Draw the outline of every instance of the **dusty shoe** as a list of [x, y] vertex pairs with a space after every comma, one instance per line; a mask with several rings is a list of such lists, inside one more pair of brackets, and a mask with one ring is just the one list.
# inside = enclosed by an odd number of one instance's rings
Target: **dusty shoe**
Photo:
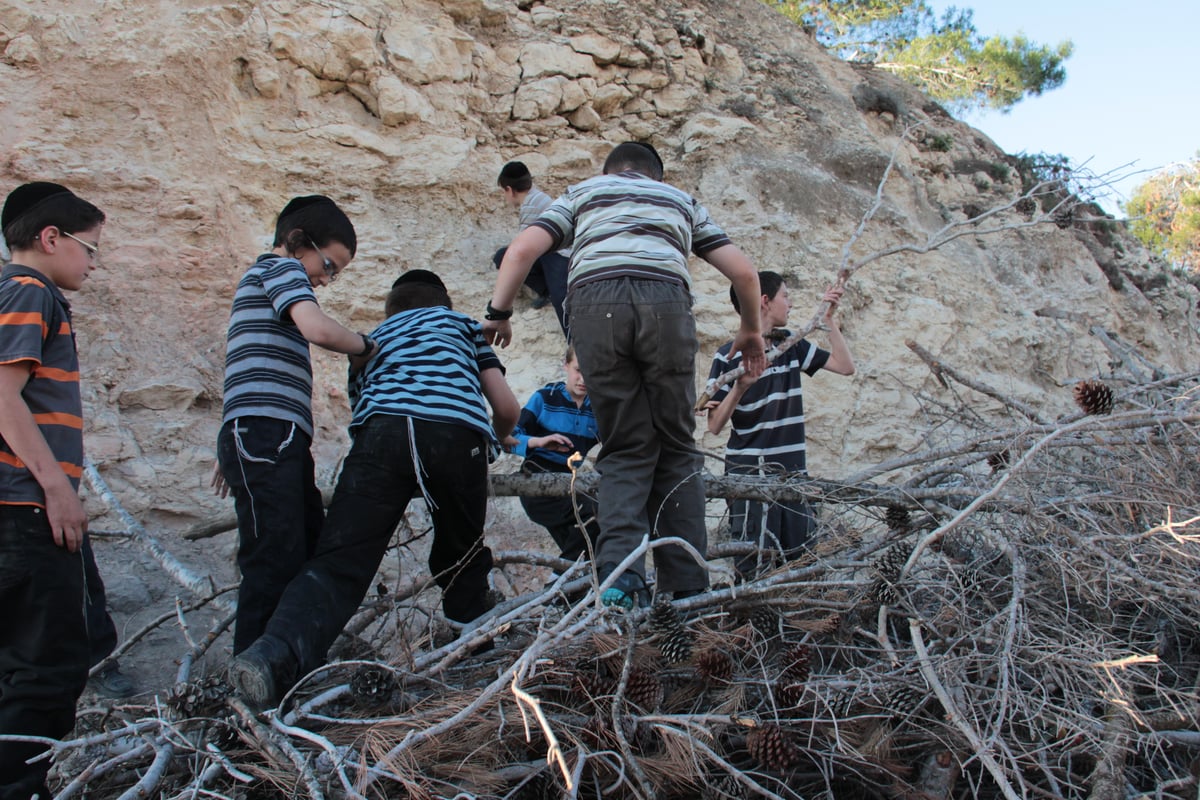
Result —
[[534, 309], [541, 309], [551, 304], [551, 298], [544, 295], [539, 295], [531, 301], [531, 307]]
[[98, 694], [104, 697], [119, 699], [128, 698], [136, 694], [136, 686], [130, 678], [121, 672], [118, 662], [112, 661], [89, 678], [89, 686]]
[[285, 691], [290, 688], [295, 671], [294, 661], [289, 650], [283, 643], [264, 635], [251, 644], [247, 649], [232, 659], [228, 667], [229, 679], [236, 694], [255, 710], [260, 710], [277, 705]]
[[[621, 574], [610, 587], [603, 592], [601, 599], [602, 605], [630, 610], [636, 606], [644, 608], [649, 606], [651, 593], [644, 579], [636, 573], [627, 571]], [[616, 566], [606, 563], [600, 570], [600, 583], [604, 582]]]

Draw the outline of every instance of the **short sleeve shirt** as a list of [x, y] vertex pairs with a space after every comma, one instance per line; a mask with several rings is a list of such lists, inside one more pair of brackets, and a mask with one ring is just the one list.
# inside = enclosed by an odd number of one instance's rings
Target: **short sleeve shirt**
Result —
[[291, 320], [290, 307], [301, 301], [317, 302], [311, 283], [302, 264], [294, 258], [265, 254], [257, 259], [240, 280], [234, 298], [227, 339], [222, 423], [241, 417], [258, 416], [287, 420], [295, 423], [311, 438], [314, 432], [311, 404], [313, 379], [308, 341]]
[[574, 287], [599, 279], [627, 277], [673, 281], [690, 289], [690, 275], [687, 268], [689, 252], [701, 256], [730, 242], [729, 238], [711, 219], [706, 209], [687, 193], [669, 184], [653, 180], [634, 172], [597, 176], [571, 187], [548, 207], [534, 223], [552, 235], [555, 249], [571, 247], [568, 285]]
[[379, 345], [379, 351], [360, 372], [351, 376], [348, 387], [353, 413], [351, 432], [373, 415], [386, 414], [464, 426], [480, 432], [496, 445], [495, 438], [481, 383], [481, 373], [490, 368], [503, 369], [500, 360], [484, 338], [480, 324], [466, 315], [440, 306], [411, 309], [391, 316], [372, 332], [371, 336]]
[[[82, 406], [79, 379], [79, 365], [69, 304], [57, 286], [39, 272], [21, 265], [8, 264], [0, 277], [0, 364], [30, 363], [32, 373], [21, 394], [57, 462], [77, 490], [81, 478], [83, 461]], [[44, 492], [34, 476], [0, 437], [0, 504], [45, 506]]]
[[[726, 448], [726, 456], [730, 462], [743, 465], [776, 464], [791, 472], [806, 472], [806, 439], [802, 384], [802, 374], [813, 375], [825, 365], [830, 353], [802, 339], [768, 366], [761, 377], [743, 395], [730, 419], [731, 432]], [[741, 364], [741, 355], [730, 356], [731, 342], [722, 346], [714, 358], [709, 376], [710, 380]], [[719, 402], [724, 399], [729, 389], [725, 387], [713, 395], [713, 400]]]

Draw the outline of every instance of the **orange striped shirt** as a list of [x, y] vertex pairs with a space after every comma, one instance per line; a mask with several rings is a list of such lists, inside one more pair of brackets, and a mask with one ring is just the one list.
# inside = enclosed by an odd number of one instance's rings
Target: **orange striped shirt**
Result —
[[[78, 359], [71, 321], [69, 303], [54, 283], [33, 269], [18, 264], [8, 264], [0, 275], [0, 364], [31, 362], [30, 378], [20, 394], [60, 466], [77, 489], [82, 474], [83, 453], [82, 416]], [[24, 463], [0, 436], [0, 505], [44, 505], [44, 492]]]

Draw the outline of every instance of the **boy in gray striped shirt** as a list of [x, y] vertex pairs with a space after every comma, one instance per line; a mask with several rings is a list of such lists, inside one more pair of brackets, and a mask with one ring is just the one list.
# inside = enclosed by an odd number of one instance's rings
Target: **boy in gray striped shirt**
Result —
[[[606, 581], [639, 545], [643, 537], [678, 536], [704, 554], [706, 549], [705, 496], [700, 474], [704, 460], [694, 445], [695, 359], [698, 349], [687, 260], [690, 251], [710, 263], [729, 279], [742, 307], [741, 326], [733, 342], [751, 376], [761, 374], [766, 362], [759, 327], [759, 289], [756, 270], [695, 199], [663, 181], [663, 164], [651, 146], [629, 141], [612, 149], [601, 175], [571, 187], [508, 246], [483, 328], [490, 341], [505, 346], [511, 341], [511, 306], [532, 261], [552, 249], [571, 247], [567, 306], [571, 322], [571, 334], [596, 416], [602, 447], [598, 460], [600, 533], [596, 558], [601, 582]], [[707, 589], [707, 572], [681, 547], [674, 545], [653, 549], [659, 590], [682, 597]], [[643, 560], [636, 558], [603, 595], [605, 604], [628, 608], [648, 601]]]
[[291, 199], [277, 219], [273, 250], [260, 256], [240, 278], [234, 297], [227, 339], [222, 427], [218, 439], [218, 463], [213, 474], [213, 486], [221, 496], [233, 491], [239, 526], [238, 563], [241, 573], [233, 647], [235, 656], [261, 635], [285, 587], [312, 553], [323, 524], [324, 510], [310, 450], [313, 433], [310, 343], [338, 353], [366, 357], [376, 349], [368, 336], [349, 330], [325, 314], [318, 305], [314, 288], [331, 284], [354, 256], [357, 242], [354, 226], [334, 201], [319, 194]]

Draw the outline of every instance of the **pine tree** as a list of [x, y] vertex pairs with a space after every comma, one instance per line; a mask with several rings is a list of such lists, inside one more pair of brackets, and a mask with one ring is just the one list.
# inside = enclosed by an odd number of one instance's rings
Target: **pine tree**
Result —
[[869, 63], [897, 74], [935, 98], [961, 110], [979, 107], [1007, 109], [1028, 95], [1038, 95], [1062, 85], [1067, 75], [1063, 64], [1074, 48], [1069, 40], [1055, 46], [1039, 45], [1020, 35], [983, 37], [975, 28], [972, 10], [951, 8], [939, 19], [923, 0], [763, 0], [814, 34], [817, 40], [846, 60]]

